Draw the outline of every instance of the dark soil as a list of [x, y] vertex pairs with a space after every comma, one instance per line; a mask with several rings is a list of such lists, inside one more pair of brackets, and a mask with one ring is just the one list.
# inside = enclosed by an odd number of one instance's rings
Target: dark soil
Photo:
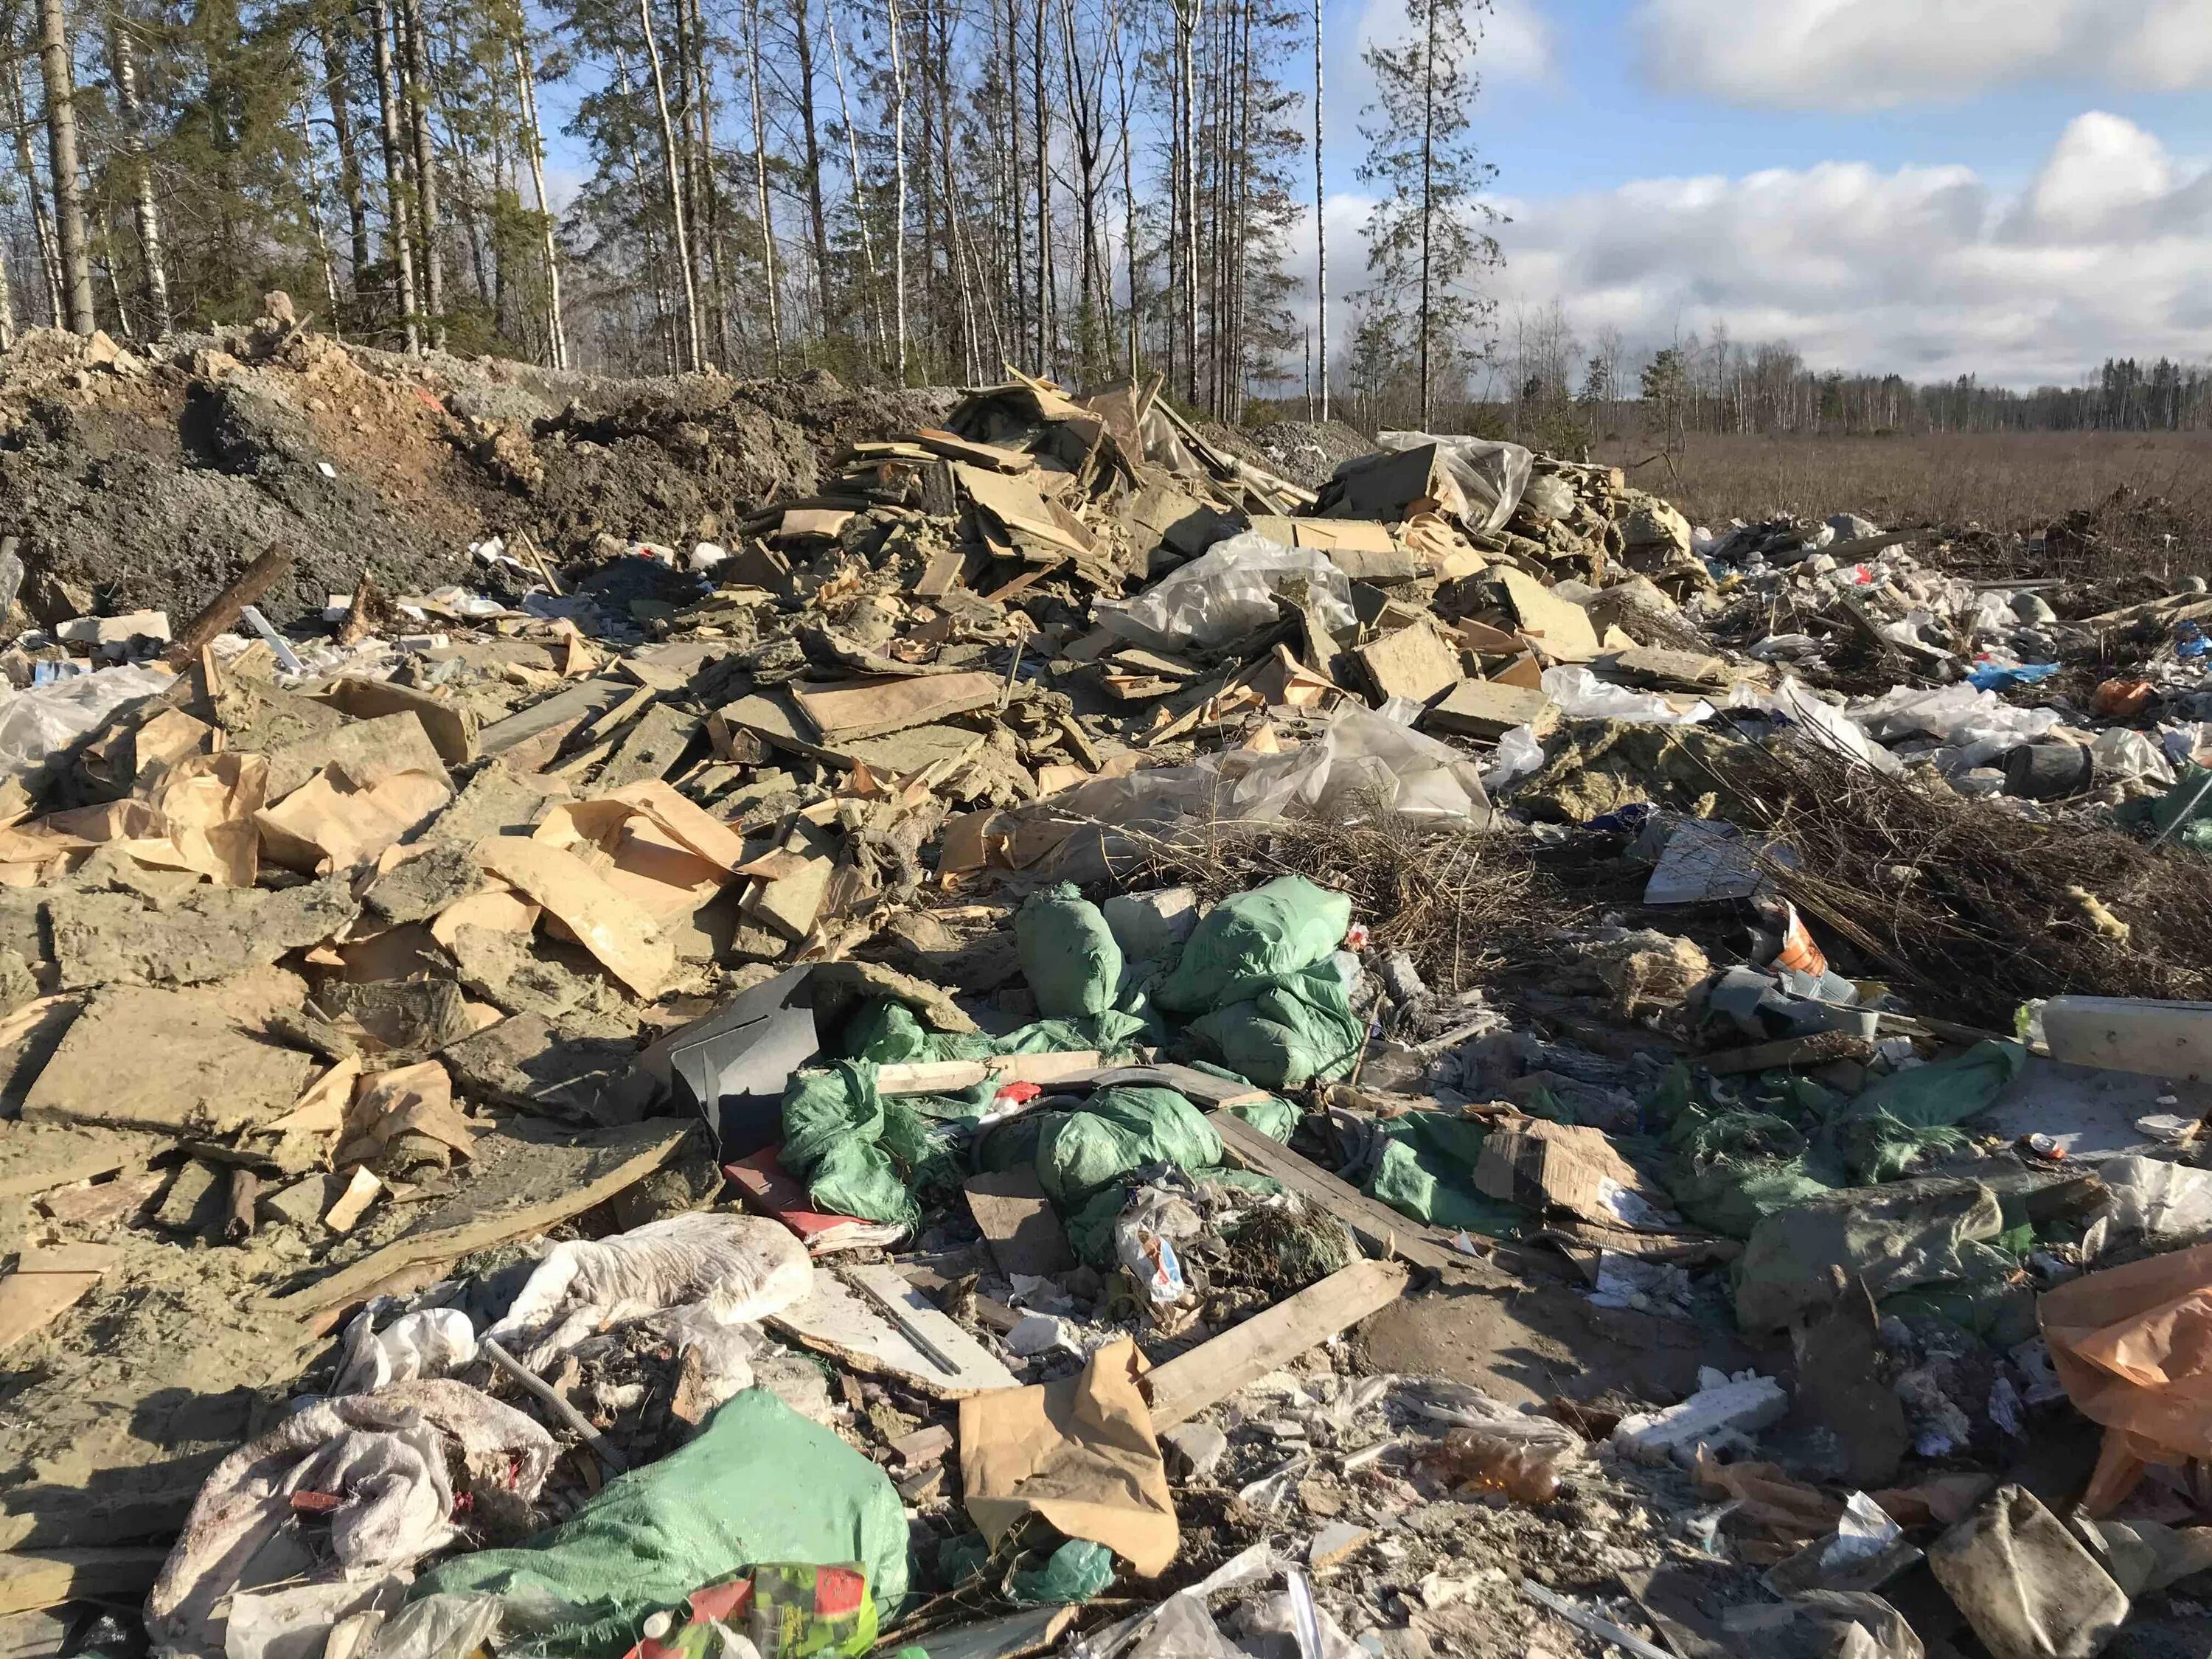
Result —
[[75, 341], [38, 330], [0, 360], [0, 534], [18, 537], [30, 594], [65, 596], [48, 610], [166, 608], [177, 629], [272, 542], [295, 549], [292, 571], [260, 604], [280, 625], [315, 612], [368, 572], [388, 592], [419, 593], [451, 583], [480, 586], [467, 547], [485, 537], [527, 530], [556, 559], [593, 552], [602, 538], [689, 546], [731, 535], [735, 520], [777, 495], [811, 489], [822, 467], [848, 443], [941, 422], [956, 393], [854, 392], [823, 374], [783, 381], [739, 383], [715, 376], [613, 381], [485, 360], [409, 359], [305, 336], [273, 360], [246, 362], [246, 340], [236, 335], [179, 342], [150, 359], [110, 364], [83, 354]]

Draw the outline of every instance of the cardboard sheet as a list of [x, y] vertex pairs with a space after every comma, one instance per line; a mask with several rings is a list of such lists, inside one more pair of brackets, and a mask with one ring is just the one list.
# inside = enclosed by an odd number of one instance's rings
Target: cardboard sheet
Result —
[[969, 1516], [994, 1546], [1022, 1517], [1034, 1512], [1068, 1537], [1099, 1541], [1131, 1563], [1140, 1576], [1155, 1577], [1170, 1564], [1180, 1541], [1177, 1522], [1150, 1413], [1135, 1377], [1140, 1357], [1126, 1337], [1099, 1348], [1082, 1371], [1071, 1378], [963, 1401], [959, 1419], [962, 1476]]
[[602, 964], [640, 997], [656, 998], [676, 968], [675, 950], [646, 909], [617, 890], [573, 853], [522, 837], [493, 836], [477, 843], [477, 860], [487, 871], [541, 906], [568, 927]]

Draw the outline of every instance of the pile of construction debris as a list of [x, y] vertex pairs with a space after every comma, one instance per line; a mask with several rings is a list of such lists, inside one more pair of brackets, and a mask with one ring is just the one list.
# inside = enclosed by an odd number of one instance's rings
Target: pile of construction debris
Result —
[[1942, 544], [1850, 519], [1699, 528], [1617, 472], [1474, 439], [1391, 434], [1308, 491], [1206, 440], [1146, 384], [1080, 397], [1020, 377], [910, 429], [846, 441], [802, 489], [714, 508], [720, 538], [490, 536], [428, 592], [359, 580], [305, 617], [261, 608], [297, 580], [291, 549], [246, 549], [198, 615], [102, 611], [21, 547], [1, 548], [0, 848], [0, 1650], [349, 1658], [925, 1651], [938, 1659], [1599, 1651], [2087, 1656], [2127, 1635], [2205, 1645], [2203, 1380], [2212, 1194], [2201, 1133], [2212, 983], [2193, 942], [2212, 921], [2212, 600], [1950, 575]]

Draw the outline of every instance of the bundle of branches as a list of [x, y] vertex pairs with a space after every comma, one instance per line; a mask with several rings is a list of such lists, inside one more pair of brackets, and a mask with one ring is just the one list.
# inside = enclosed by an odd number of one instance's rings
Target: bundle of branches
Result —
[[1943, 793], [1906, 778], [1886, 776], [1811, 744], [1742, 744], [1712, 763], [1724, 808], [1742, 828], [1772, 836], [1778, 848], [1765, 860], [1780, 891], [1916, 998], [1922, 1011], [2007, 1030], [2021, 1001], [2063, 994], [2199, 1000], [2212, 996], [2212, 963], [2203, 945], [2212, 934], [2212, 860], [2148, 847], [2116, 831], [2033, 823], [1992, 803]]
[[1431, 988], [1455, 994], [1504, 963], [1504, 947], [1528, 933], [1538, 909], [1533, 864], [1503, 831], [1398, 813], [1380, 799], [1323, 812], [1305, 811], [1277, 822], [1190, 818], [1158, 835], [1135, 834], [1152, 878], [1189, 884], [1204, 898], [1214, 901], [1290, 873], [1349, 895], [1376, 947], [1407, 953]]

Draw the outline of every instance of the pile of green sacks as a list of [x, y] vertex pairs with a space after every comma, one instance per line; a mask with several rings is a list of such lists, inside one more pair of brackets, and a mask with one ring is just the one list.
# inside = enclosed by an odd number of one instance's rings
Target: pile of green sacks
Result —
[[[1332, 957], [1350, 924], [1350, 899], [1289, 876], [1219, 903], [1167, 957], [1129, 963], [1102, 912], [1066, 883], [1034, 895], [1016, 916], [1017, 949], [1041, 1019], [1000, 1037], [927, 1031], [904, 1005], [879, 1000], [863, 1006], [842, 1036], [842, 1055], [826, 1067], [798, 1073], [786, 1089], [781, 1162], [823, 1212], [909, 1225], [921, 1219], [916, 1192], [952, 1188], [972, 1169], [1002, 1170], [1027, 1160], [1066, 1219], [1078, 1252], [1096, 1261], [1110, 1254], [1110, 1225], [1131, 1175], [1163, 1163], [1194, 1174], [1220, 1175], [1221, 1141], [1200, 1110], [1175, 1090], [1151, 1086], [1099, 1090], [1073, 1109], [1036, 1112], [987, 1137], [972, 1133], [997, 1093], [989, 1081], [963, 1095], [884, 1097], [876, 1086], [879, 1067], [891, 1064], [1095, 1049], [1109, 1060], [1123, 1057], [1140, 1041], [1221, 1074], [1275, 1090], [1341, 1077], [1356, 1063], [1364, 1032]], [[1273, 1097], [1237, 1110], [1266, 1133], [1287, 1140], [1296, 1113]]]

